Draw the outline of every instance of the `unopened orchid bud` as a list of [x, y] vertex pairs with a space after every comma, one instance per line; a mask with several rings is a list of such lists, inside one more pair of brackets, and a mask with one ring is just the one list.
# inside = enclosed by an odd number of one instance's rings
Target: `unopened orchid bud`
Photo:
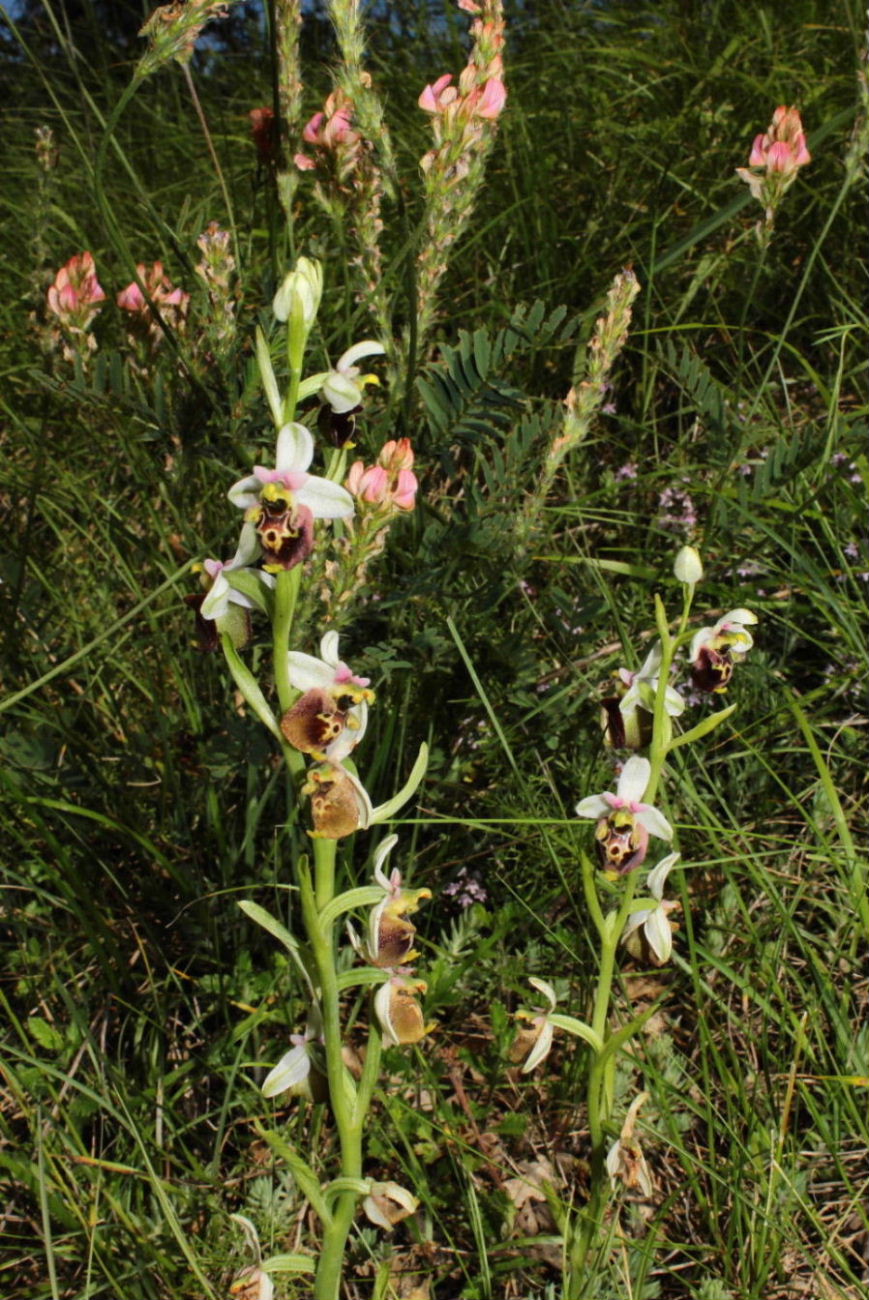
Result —
[[686, 585], [693, 586], [703, 578], [703, 568], [701, 558], [698, 551], [694, 547], [685, 545], [681, 548], [674, 561], [674, 574], [678, 581]]
[[300, 257], [292, 271], [288, 273], [274, 297], [272, 307], [273, 313], [278, 321], [284, 323], [297, 313], [301, 316], [305, 331], [309, 331], [316, 317], [322, 295], [323, 277], [321, 264], [313, 259]]

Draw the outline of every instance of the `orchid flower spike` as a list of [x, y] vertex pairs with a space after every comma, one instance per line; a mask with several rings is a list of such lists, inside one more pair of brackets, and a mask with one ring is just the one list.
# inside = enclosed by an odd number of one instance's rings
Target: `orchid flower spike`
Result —
[[290, 683], [304, 694], [284, 715], [280, 723], [283, 734], [293, 746], [323, 762], [341, 763], [363, 738], [367, 726], [368, 706], [375, 700], [374, 692], [369, 689], [370, 679], [354, 675], [338, 654], [339, 633], [330, 630], [321, 638], [321, 658], [294, 651], [288, 654]]
[[[668, 917], [669, 912], [678, 907], [677, 903], [663, 899], [663, 890], [668, 874], [681, 857], [677, 852], [664, 857], [649, 873], [646, 884], [649, 892], [658, 905], [654, 908], [641, 910], [631, 914], [624, 929], [621, 940], [633, 956], [641, 958], [648, 955], [655, 965], [662, 966], [668, 961], [672, 951], [672, 930]], [[638, 933], [642, 929], [642, 938]]]
[[605, 867], [623, 874], [640, 865], [645, 858], [650, 834], [669, 842], [673, 835], [673, 829], [661, 812], [653, 806], [641, 801], [651, 774], [651, 765], [646, 758], [632, 756], [625, 764], [620, 775], [616, 791], [587, 796], [576, 805], [576, 816], [597, 820], [596, 836], [599, 854]]
[[307, 473], [314, 454], [313, 436], [304, 425], [294, 422], [283, 425], [278, 434], [274, 470], [255, 465], [253, 474], [236, 482], [228, 492], [231, 503], [246, 511], [245, 518], [256, 528], [267, 562], [264, 568], [271, 572], [292, 568], [306, 558], [313, 548], [313, 524], [315, 519], [347, 518], [354, 513], [353, 499], [346, 489], [333, 481]]

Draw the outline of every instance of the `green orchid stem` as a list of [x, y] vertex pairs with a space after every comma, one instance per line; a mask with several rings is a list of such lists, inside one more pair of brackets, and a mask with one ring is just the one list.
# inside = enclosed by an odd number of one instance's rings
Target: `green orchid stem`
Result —
[[[570, 1265], [567, 1293], [568, 1300], [578, 1300], [582, 1293], [584, 1268], [590, 1251], [598, 1239], [607, 1198], [606, 1149], [606, 1124], [612, 1113], [616, 1052], [597, 1056], [590, 1069], [587, 1088], [587, 1108], [591, 1147], [591, 1194], [570, 1247]], [[609, 918], [605, 918], [597, 893], [593, 862], [583, 854], [583, 884], [590, 910], [597, 924], [601, 939], [600, 963], [593, 1008], [592, 1027], [606, 1046], [607, 1033], [617, 948], [630, 912], [637, 885], [637, 872], [627, 875], [623, 897], [618, 912]]]
[[[364, 1116], [359, 1113], [359, 1095], [343, 1060], [338, 979], [335, 959], [334, 922], [322, 922], [322, 909], [334, 896], [336, 841], [316, 838], [313, 842], [314, 860], [314, 881], [306, 868], [299, 871], [302, 912], [316, 971], [316, 981], [319, 987], [329, 1094], [341, 1152], [341, 1178], [360, 1179], [362, 1174], [362, 1135]], [[324, 1225], [322, 1245], [314, 1286], [314, 1300], [338, 1300], [347, 1238], [356, 1212], [358, 1192], [349, 1189], [338, 1194], [330, 1222]]]
[[292, 628], [301, 577], [301, 566], [297, 565], [294, 569], [280, 571], [277, 575], [275, 591], [275, 605], [273, 625], [274, 676], [281, 712], [286, 712], [292, 705], [298, 693], [290, 682], [288, 658]]

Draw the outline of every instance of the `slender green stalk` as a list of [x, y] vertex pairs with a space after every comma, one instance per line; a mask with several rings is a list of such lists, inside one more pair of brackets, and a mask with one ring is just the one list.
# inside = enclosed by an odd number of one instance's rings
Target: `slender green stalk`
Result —
[[275, 591], [275, 608], [273, 628], [273, 646], [275, 683], [282, 713], [291, 707], [298, 693], [291, 683], [289, 673], [289, 658], [290, 639], [301, 576], [301, 565], [296, 565], [293, 569], [280, 571], [277, 575]]

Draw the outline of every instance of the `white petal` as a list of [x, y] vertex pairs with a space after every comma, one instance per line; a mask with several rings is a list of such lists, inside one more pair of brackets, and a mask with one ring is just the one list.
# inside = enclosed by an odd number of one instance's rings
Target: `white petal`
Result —
[[550, 1052], [552, 1045], [554, 1033], [553, 1026], [546, 1020], [536, 1041], [522, 1067], [522, 1073], [527, 1073], [533, 1070]]
[[263, 484], [254, 474], [243, 478], [232, 485], [227, 494], [231, 502], [238, 507], [246, 510], [259, 502]]
[[652, 950], [659, 962], [663, 965], [669, 958], [672, 951], [672, 931], [664, 907], [659, 907], [651, 914], [645, 925], [645, 935]]
[[707, 626], [698, 630], [691, 640], [688, 655], [689, 660], [692, 664], [697, 660], [700, 649], [717, 635], [717, 627], [711, 627]]
[[537, 977], [529, 977], [529, 983], [538, 991], [542, 993], [550, 1005], [550, 1009], [554, 1010], [557, 1004], [557, 996], [553, 987], [550, 983]]
[[340, 485], [324, 478], [309, 476], [302, 488], [294, 493], [296, 502], [310, 509], [315, 518], [342, 518], [352, 516], [355, 508], [352, 496]]
[[322, 660], [334, 668], [336, 668], [340, 661], [338, 652], [339, 638], [339, 632], [332, 630], [325, 633], [321, 639], [320, 647]]
[[291, 651], [288, 655], [289, 672], [290, 682], [294, 688], [303, 692], [319, 688], [329, 689], [334, 683], [334, 671], [331, 666], [312, 656], [301, 652]]
[[758, 622], [758, 617], [750, 610], [743, 608], [738, 608], [728, 612], [720, 622], [719, 626], [724, 623], [737, 623], [741, 625], [756, 625]]
[[647, 759], [633, 755], [625, 764], [620, 775], [617, 788], [618, 797], [629, 802], [637, 802], [641, 800], [648, 784], [651, 773], [651, 764]]
[[293, 1048], [285, 1054], [267, 1076], [262, 1086], [261, 1090], [264, 1097], [271, 1098], [302, 1082], [310, 1074], [311, 1063], [307, 1045], [303, 1044]]
[[376, 1200], [372, 1195], [364, 1198], [362, 1205], [363, 1211], [370, 1222], [386, 1231], [392, 1231], [394, 1226], [379, 1207]]
[[621, 1160], [621, 1144], [619, 1139], [609, 1149], [606, 1159], [606, 1168], [610, 1178], [612, 1186], [615, 1188], [617, 1184]]
[[675, 688], [667, 687], [665, 693], [665, 711], [671, 717], [678, 717], [683, 713], [686, 706], [685, 701]]
[[386, 1045], [398, 1045], [398, 1039], [394, 1031], [390, 1015], [390, 1009], [392, 992], [391, 981], [387, 979], [378, 989], [374, 999], [374, 1008]]
[[242, 528], [236, 553], [226, 568], [231, 570], [247, 566], [258, 557], [260, 550], [259, 538], [255, 526], [251, 523], [245, 523]]
[[300, 423], [293, 422], [284, 425], [278, 433], [276, 449], [276, 470], [282, 473], [306, 471], [313, 458], [314, 450], [314, 439], [307, 427]]
[[348, 412], [361, 404], [362, 398], [362, 392], [360, 386], [350, 377], [333, 370], [328, 376], [321, 389], [321, 394], [334, 412], [340, 414]]
[[638, 673], [638, 677], [645, 680], [649, 680], [658, 675], [662, 659], [662, 647], [660, 641], [656, 641], [649, 652]]
[[383, 887], [386, 891], [391, 893], [390, 883], [383, 870], [383, 864], [392, 849], [398, 841], [398, 835], [393, 834], [386, 837], [377, 848], [374, 857], [374, 867], [373, 872], [376, 882]]
[[204, 619], [213, 620], [224, 616], [227, 611], [227, 607], [230, 597], [230, 584], [222, 572], [217, 575], [202, 603], [199, 612]]
[[343, 371], [348, 369], [358, 361], [366, 357], [385, 354], [385, 349], [383, 345], [373, 340], [363, 340], [349, 348], [339, 359], [336, 366], [337, 371]]
[[666, 841], [670, 841], [673, 836], [673, 828], [661, 812], [651, 805], [641, 804], [634, 818], [653, 835]]
[[680, 857], [680, 853], [671, 853], [660, 861], [656, 865], [649, 873], [646, 884], [653, 897], [658, 901], [662, 900], [664, 884], [669, 873]]
[[602, 817], [607, 817], [612, 808], [602, 795], [590, 795], [575, 805], [575, 812], [578, 817], [598, 820]]
[[642, 926], [652, 914], [652, 909], [643, 909], [630, 915], [624, 927], [621, 937], [621, 942], [625, 942], [627, 938]]

